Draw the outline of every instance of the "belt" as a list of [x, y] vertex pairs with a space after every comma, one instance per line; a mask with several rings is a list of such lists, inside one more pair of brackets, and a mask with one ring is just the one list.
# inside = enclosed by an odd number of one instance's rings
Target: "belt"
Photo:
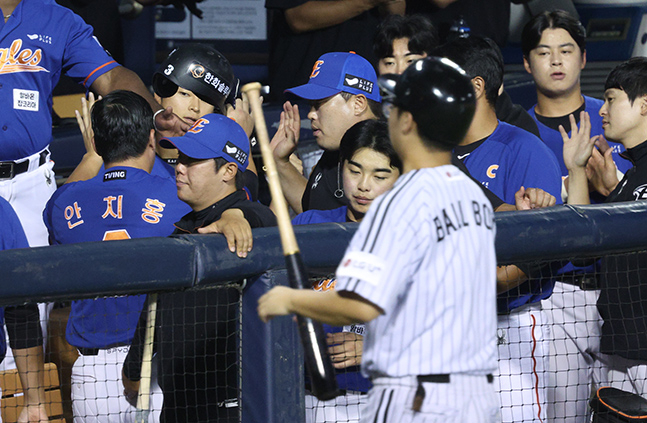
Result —
[[597, 275], [588, 273], [582, 273], [580, 274], [562, 275], [558, 281], [564, 283], [578, 287], [583, 290], [596, 290], [600, 289], [599, 282], [597, 278]]
[[339, 391], [338, 389], [339, 395], [345, 395], [349, 394], [354, 395], [366, 395], [369, 393], [367, 392], [362, 391], [348, 390], [340, 389]]
[[[28, 171], [31, 160], [27, 159], [18, 162], [16, 161], [8, 161], [0, 162], [0, 180], [5, 179], [11, 179], [18, 175]], [[39, 154], [38, 159], [39, 167], [45, 164], [50, 153], [47, 148]]]
[[[419, 412], [426, 394], [423, 386], [422, 385], [423, 382], [432, 383], [450, 383], [450, 374], [431, 374], [429, 375], [418, 375], [417, 378], [418, 384], [413, 403], [413, 411]], [[493, 381], [493, 374], [486, 374], [487, 382], [491, 384]]]
[[95, 348], [89, 348], [77, 347], [78, 350], [82, 355], [87, 356], [97, 356], [100, 350], [101, 349]]

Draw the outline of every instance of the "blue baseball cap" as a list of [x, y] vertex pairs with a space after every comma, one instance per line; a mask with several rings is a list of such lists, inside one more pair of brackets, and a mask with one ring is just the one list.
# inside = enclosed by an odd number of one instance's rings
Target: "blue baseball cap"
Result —
[[375, 69], [366, 59], [352, 52], [346, 53], [334, 52], [322, 55], [315, 63], [309, 80], [307, 84], [284, 90], [287, 92], [308, 100], [318, 100], [333, 96], [341, 92], [345, 92], [356, 95], [361, 94], [374, 101], [381, 102]]
[[223, 115], [217, 114], [207, 114], [196, 121], [184, 136], [163, 138], [159, 141], [162, 148], [176, 148], [185, 155], [192, 158], [201, 160], [221, 157], [229, 162], [236, 163], [239, 169], [243, 172], [247, 169], [250, 150], [249, 139], [241, 126], [233, 120]]

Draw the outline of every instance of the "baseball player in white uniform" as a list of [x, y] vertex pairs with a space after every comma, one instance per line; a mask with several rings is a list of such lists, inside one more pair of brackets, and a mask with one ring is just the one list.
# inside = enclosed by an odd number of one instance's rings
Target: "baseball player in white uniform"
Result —
[[496, 288], [493, 210], [481, 189], [450, 162], [452, 149], [463, 137], [473, 117], [475, 104], [473, 88], [462, 69], [446, 59], [426, 58], [413, 63], [401, 76], [387, 75], [380, 78], [380, 86], [384, 89], [383, 108], [388, 118], [391, 141], [402, 159], [404, 173], [391, 190], [375, 200], [352, 240], [338, 269], [336, 290], [323, 293], [277, 286], [259, 300], [258, 314], [265, 322], [275, 316], [297, 313], [334, 325], [368, 322], [361, 370], [374, 383], [361, 422], [500, 422], [499, 401], [492, 382], [492, 373], [496, 368]]

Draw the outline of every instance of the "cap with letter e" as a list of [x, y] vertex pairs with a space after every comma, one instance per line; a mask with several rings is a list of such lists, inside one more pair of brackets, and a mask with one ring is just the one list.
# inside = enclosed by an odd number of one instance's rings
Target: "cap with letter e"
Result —
[[286, 92], [308, 100], [318, 100], [333, 96], [341, 92], [345, 92], [356, 95], [362, 95], [377, 102], [381, 102], [375, 69], [366, 59], [352, 52], [345, 53], [341, 52], [333, 52], [322, 55], [315, 63], [307, 84], [284, 90]]
[[182, 153], [190, 158], [202, 160], [220, 157], [237, 165], [240, 171], [244, 172], [248, 165], [250, 150], [249, 140], [243, 128], [232, 119], [220, 114], [207, 114], [196, 121], [184, 136], [161, 138], [160, 145], [165, 148], [176, 148]]

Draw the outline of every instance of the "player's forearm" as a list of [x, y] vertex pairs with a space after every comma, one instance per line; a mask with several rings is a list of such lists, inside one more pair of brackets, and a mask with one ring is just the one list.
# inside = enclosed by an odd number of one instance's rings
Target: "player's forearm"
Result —
[[309, 317], [320, 322], [335, 326], [349, 325], [355, 323], [364, 323], [372, 320], [380, 314], [375, 308], [364, 302], [351, 298], [346, 298], [341, 296], [335, 291], [322, 292], [307, 290], [293, 290], [290, 303], [288, 307], [291, 313]]
[[70, 183], [72, 182], [89, 180], [97, 175], [103, 163], [103, 159], [95, 153], [86, 153], [83, 157], [81, 161], [67, 179], [65, 183]]
[[306, 188], [307, 180], [289, 161], [285, 162], [277, 161], [276, 166], [278, 175], [281, 182], [281, 187], [288, 204], [297, 214], [303, 212], [302, 202], [302, 198]]
[[107, 72], [95, 80], [90, 89], [97, 94], [104, 96], [115, 90], [128, 90], [140, 95], [149, 103], [154, 112], [163, 108], [153, 97], [139, 77], [133, 72], [122, 66], [118, 66]]
[[41, 345], [29, 348], [13, 350], [17, 369], [24, 392], [26, 404], [30, 405], [45, 404], [44, 383], [44, 370], [43, 349]]
[[497, 294], [509, 291], [509, 290], [517, 287], [527, 280], [527, 276], [520, 268], [515, 265], [509, 265], [507, 266], [501, 266], [497, 267]]
[[440, 8], [445, 8], [456, 1], [458, 0], [427, 0], [436, 6]]
[[285, 17], [290, 29], [296, 33], [301, 33], [329, 27], [340, 24], [376, 6], [379, 1], [371, 0], [331, 0], [329, 1], [309, 1], [303, 4], [285, 11]]
[[404, 15], [406, 10], [406, 0], [392, 0], [382, 6], [380, 10], [384, 13], [391, 14]]
[[568, 179], [568, 204], [577, 205], [590, 204], [588, 180], [585, 169], [578, 167], [579, 168], [570, 169]]

